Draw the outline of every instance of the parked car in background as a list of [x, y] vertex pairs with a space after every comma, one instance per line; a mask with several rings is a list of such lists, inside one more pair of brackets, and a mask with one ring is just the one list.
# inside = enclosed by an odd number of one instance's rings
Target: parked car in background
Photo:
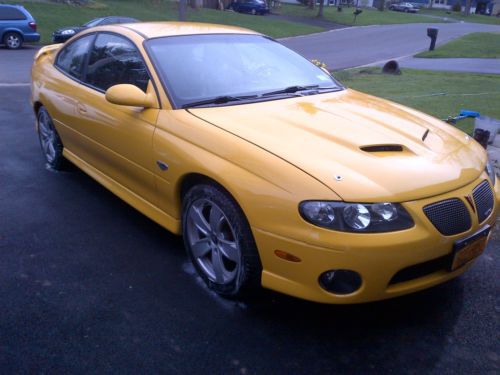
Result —
[[399, 3], [391, 4], [389, 7], [390, 10], [403, 12], [408, 13], [416, 13], [418, 12], [418, 8], [412, 4], [410, 3], [404, 2], [406, 3]]
[[0, 44], [4, 44], [9, 49], [20, 49], [23, 43], [32, 43], [40, 41], [40, 35], [37, 31], [37, 25], [35, 20], [32, 16], [23, 6], [17, 5], [0, 4]]
[[129, 17], [113, 16], [103, 17], [94, 19], [88, 22], [81, 26], [71, 26], [62, 28], [57, 30], [53, 32], [52, 37], [52, 41], [55, 43], [62, 43], [69, 39], [81, 31], [91, 27], [108, 25], [112, 24], [131, 23], [141, 22], [134, 18]]
[[236, 0], [229, 5], [229, 9], [232, 9], [237, 12], [244, 13], [249, 13], [255, 15], [263, 15], [269, 13], [270, 11], [266, 1], [262, 0]]

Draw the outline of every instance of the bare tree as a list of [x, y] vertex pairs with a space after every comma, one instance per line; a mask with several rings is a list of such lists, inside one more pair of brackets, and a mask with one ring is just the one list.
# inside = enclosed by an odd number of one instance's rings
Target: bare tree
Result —
[[317, 16], [319, 18], [323, 18], [323, 14], [324, 2], [326, 0], [318, 0], [320, 1], [319, 6], [319, 8]]
[[466, 2], [464, 10], [464, 14], [465, 16], [469, 16], [470, 14], [471, 5], [472, 1], [470, 0], [466, 0]]
[[186, 20], [186, 16], [187, 0], [179, 0], [179, 10], [178, 17], [179, 21], [184, 21]]

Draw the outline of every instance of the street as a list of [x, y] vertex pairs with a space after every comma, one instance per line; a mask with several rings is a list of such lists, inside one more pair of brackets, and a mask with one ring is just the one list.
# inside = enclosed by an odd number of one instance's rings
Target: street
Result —
[[[0, 367], [3, 373], [104, 373], [279, 374], [372, 373], [447, 374], [499, 373], [500, 369], [500, 283], [500, 239], [497, 231], [484, 253], [467, 273], [455, 280], [420, 293], [381, 302], [348, 306], [324, 305], [306, 302], [265, 290], [244, 301], [222, 299], [206, 289], [188, 261], [180, 238], [169, 233], [136, 211], [75, 167], [60, 173], [46, 168], [34, 128], [34, 117], [29, 101], [29, 70], [34, 48], [19, 51], [0, 50], [0, 294], [3, 303], [0, 315]], [[359, 45], [359, 61], [364, 61], [364, 47]], [[374, 54], [371, 63], [381, 56]]]
[[329, 69], [342, 69], [377, 63], [412, 55], [429, 48], [430, 41], [426, 33], [428, 27], [439, 28], [437, 46], [464, 35], [473, 32], [500, 32], [500, 26], [492, 25], [465, 23], [439, 23], [437, 24], [408, 24], [343, 28], [322, 33], [282, 39], [283, 44], [310, 59], [316, 59], [325, 63]]

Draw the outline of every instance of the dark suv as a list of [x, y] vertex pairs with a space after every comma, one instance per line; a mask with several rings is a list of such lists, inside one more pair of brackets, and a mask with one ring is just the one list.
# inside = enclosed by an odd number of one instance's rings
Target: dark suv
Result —
[[0, 44], [4, 44], [9, 49], [19, 49], [25, 41], [27, 43], [38, 42], [40, 39], [40, 35], [37, 31], [37, 25], [34, 18], [31, 15], [23, 6], [17, 5], [0, 4]]
[[229, 6], [229, 8], [237, 12], [244, 13], [249, 13], [254, 15], [258, 14], [263, 15], [270, 12], [269, 8], [265, 0], [233, 0]]

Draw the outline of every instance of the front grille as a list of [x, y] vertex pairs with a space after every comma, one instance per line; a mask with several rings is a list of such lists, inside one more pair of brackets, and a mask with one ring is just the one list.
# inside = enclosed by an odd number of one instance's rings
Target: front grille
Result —
[[450, 261], [450, 254], [428, 261], [418, 264], [407, 267], [397, 272], [390, 280], [389, 285], [412, 280], [422, 277], [426, 276], [435, 272], [447, 269], [449, 265]]
[[493, 193], [489, 184], [487, 181], [484, 181], [476, 187], [473, 191], [473, 196], [477, 211], [478, 219], [479, 223], [482, 223], [491, 213], [493, 209], [494, 205], [494, 198]]
[[453, 235], [464, 232], [471, 228], [471, 220], [469, 212], [463, 202], [460, 199], [454, 198], [445, 200], [425, 206], [423, 210], [428, 218], [440, 233], [447, 236]]

